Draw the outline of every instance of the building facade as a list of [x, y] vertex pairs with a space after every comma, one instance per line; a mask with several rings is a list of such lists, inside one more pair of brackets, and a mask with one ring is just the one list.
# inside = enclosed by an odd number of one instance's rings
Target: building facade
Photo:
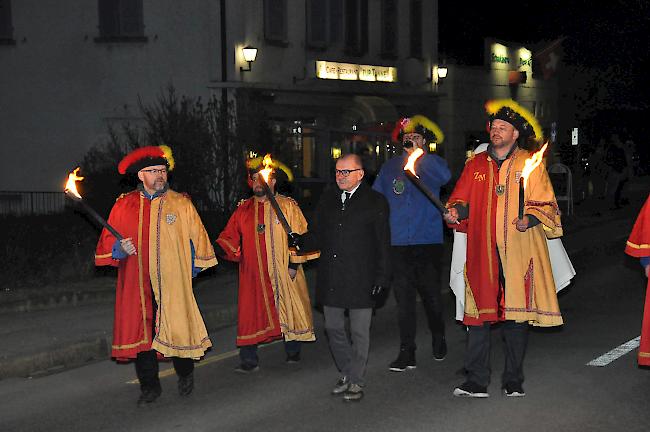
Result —
[[[223, 94], [232, 100], [236, 91], [256, 94], [276, 127], [290, 129], [295, 150], [291, 163], [297, 178], [329, 178], [333, 158], [348, 150], [366, 154], [370, 165], [379, 163], [390, 154], [386, 124], [401, 116], [421, 113], [435, 117], [437, 94], [430, 73], [437, 60], [437, 1], [416, 0], [184, 0], [114, 0], [45, 2], [0, 0], [0, 62], [3, 66], [3, 77], [0, 81], [0, 161], [0, 191], [60, 191], [66, 175], [92, 146], [107, 142], [109, 125], [125, 122], [139, 123], [138, 103], [150, 103], [171, 84], [179, 95], [208, 97]], [[256, 47], [256, 59], [249, 63], [243, 57], [242, 47]]]

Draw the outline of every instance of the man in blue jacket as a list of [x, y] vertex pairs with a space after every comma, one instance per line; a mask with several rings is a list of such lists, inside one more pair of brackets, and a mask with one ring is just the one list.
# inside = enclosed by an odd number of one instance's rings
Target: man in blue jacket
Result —
[[441, 143], [444, 137], [439, 127], [424, 116], [419, 115], [399, 121], [393, 134], [393, 139], [402, 143], [404, 153], [385, 162], [372, 188], [386, 196], [390, 209], [391, 257], [393, 268], [393, 285], [398, 307], [398, 316], [400, 332], [400, 350], [397, 359], [388, 366], [391, 371], [402, 372], [416, 367], [415, 351], [416, 321], [416, 290], [422, 299], [432, 337], [433, 358], [442, 361], [447, 353], [440, 287], [441, 261], [443, 250], [443, 228], [441, 215], [434, 205], [406, 176], [403, 169], [408, 157], [415, 149], [420, 148], [426, 151], [415, 164], [416, 173], [424, 183], [435, 195], [439, 197], [440, 187], [449, 181], [451, 175], [445, 160], [436, 155], [427, 153], [429, 142]]

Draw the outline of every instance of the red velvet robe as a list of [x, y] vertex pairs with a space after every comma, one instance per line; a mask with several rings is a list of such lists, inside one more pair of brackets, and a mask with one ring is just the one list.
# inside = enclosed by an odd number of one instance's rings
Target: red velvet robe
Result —
[[[467, 258], [465, 268], [465, 305], [464, 324], [471, 325], [507, 320], [530, 323], [535, 326], [554, 326], [562, 324], [546, 241], [546, 237], [553, 238], [562, 235], [559, 212], [548, 174], [543, 166], [539, 166], [531, 173], [525, 195], [525, 213], [534, 215], [541, 223], [523, 232], [518, 232], [512, 221], [517, 218], [518, 200], [518, 180], [526, 158], [530, 156], [529, 152], [516, 148], [499, 170], [496, 162], [486, 153], [481, 153], [468, 161], [448, 201], [448, 207], [458, 204], [469, 205], [469, 218], [456, 225], [449, 226], [467, 234]], [[499, 258], [501, 259], [506, 287], [501, 286], [499, 279]]]
[[[242, 346], [259, 344], [283, 337], [288, 340], [311, 341], [315, 340], [310, 302], [303, 267], [298, 268], [296, 277], [292, 280], [288, 275], [288, 266], [290, 259], [287, 236], [268, 201], [262, 202], [252, 197], [242, 202], [235, 211], [216, 241], [226, 253], [225, 258], [239, 263], [238, 320], [237, 345]], [[294, 232], [301, 234], [306, 231], [307, 224], [295, 200], [276, 194], [278, 203]]]
[[[638, 258], [650, 256], [650, 196], [649, 196], [640, 212], [626, 245], [625, 252], [630, 255]], [[650, 280], [648, 280], [642, 325], [641, 338], [638, 356], [638, 361], [639, 365], [650, 366]]]
[[[119, 360], [135, 359], [138, 352], [154, 349], [164, 356], [173, 357], [200, 358], [211, 344], [192, 291], [190, 240], [195, 248], [195, 267], [207, 268], [217, 264], [212, 245], [194, 207], [188, 198], [170, 189], [152, 202], [137, 190], [118, 198], [107, 221], [125, 238], [132, 238], [138, 254], [119, 260], [112, 259], [112, 248], [116, 239], [107, 229], [103, 230], [97, 245], [94, 262], [98, 266], [110, 265], [118, 268], [111, 356]], [[158, 305], [158, 317], [153, 315], [152, 288]], [[151, 335], [155, 321], [156, 335]]]

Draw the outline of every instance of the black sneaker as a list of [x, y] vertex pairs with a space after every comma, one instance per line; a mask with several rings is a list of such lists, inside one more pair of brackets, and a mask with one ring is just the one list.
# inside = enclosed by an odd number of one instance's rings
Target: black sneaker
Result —
[[193, 372], [184, 377], [178, 377], [178, 392], [180, 396], [187, 396], [192, 393], [194, 385]]
[[409, 369], [416, 369], [415, 349], [405, 349], [401, 348], [399, 353], [397, 359], [391, 363], [390, 362], [389, 369], [391, 371], [399, 372], [403, 372]]
[[503, 385], [503, 391], [506, 397], [524, 397], [525, 393], [521, 384], [519, 383], [513, 382], [509, 382]]
[[258, 365], [245, 364], [243, 363], [241, 364], [235, 368], [235, 372], [243, 374], [247, 374], [254, 373], [260, 370]]
[[466, 381], [461, 385], [454, 390], [453, 395], [457, 397], [485, 398], [489, 397], [489, 394], [487, 392], [487, 388], [479, 385], [474, 382], [470, 381]]
[[143, 389], [139, 398], [137, 402], [137, 406], [140, 407], [152, 403], [161, 396], [162, 390], [159, 386], [158, 388], [151, 388]]
[[300, 352], [296, 352], [298, 353], [287, 354], [286, 361], [286, 363], [291, 364], [299, 363], [301, 359]]
[[447, 346], [445, 336], [435, 337], [433, 340], [433, 354], [434, 360], [439, 361], [444, 360], [447, 354]]

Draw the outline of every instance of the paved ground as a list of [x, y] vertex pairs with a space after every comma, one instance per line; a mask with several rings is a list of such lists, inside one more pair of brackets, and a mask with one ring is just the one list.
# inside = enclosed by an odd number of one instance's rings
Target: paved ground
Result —
[[[578, 272], [575, 282], [562, 293], [560, 300], [566, 324], [559, 330], [533, 332], [526, 365], [528, 397], [514, 402], [498, 396], [499, 375], [502, 362], [498, 338], [494, 335], [492, 397], [487, 401], [460, 401], [451, 397], [452, 388], [463, 379], [454, 373], [462, 366], [464, 331], [451, 321], [453, 297], [447, 292], [450, 356], [442, 363], [431, 362], [424, 322], [420, 322], [420, 367], [411, 375], [388, 373], [386, 366], [395, 356], [398, 342], [393, 302], [378, 311], [373, 327], [367, 398], [354, 408], [326, 395], [337, 378], [324, 338], [320, 314], [316, 314], [319, 341], [305, 347], [303, 364], [293, 369], [284, 364], [281, 345], [272, 345], [262, 349], [262, 373], [244, 378], [233, 373], [236, 284], [236, 275], [226, 272], [198, 279], [194, 290], [216, 347], [197, 368], [197, 390], [188, 400], [177, 400], [174, 377], [164, 378], [165, 392], [160, 403], [148, 410], [135, 410], [137, 386], [125, 383], [133, 379], [132, 365], [118, 366], [106, 360], [111, 340], [113, 279], [109, 278], [69, 286], [47, 287], [40, 296], [0, 296], [0, 398], [0, 430], [134, 430], [138, 429], [243, 430], [333, 430], [346, 427], [356, 430], [462, 430], [487, 425], [487, 430], [646, 430], [650, 415], [647, 410], [650, 371], [637, 369], [633, 352], [602, 368], [584, 366], [588, 361], [638, 336], [645, 284], [638, 262], [621, 254], [634, 217], [648, 193], [648, 178], [631, 185], [631, 205], [619, 210], [602, 211], [596, 202], [577, 207], [578, 217], [564, 217], [565, 235], [563, 241]], [[307, 273], [313, 279], [316, 268]]]
[[[418, 369], [402, 374], [387, 371], [387, 365], [397, 353], [398, 341], [394, 304], [379, 310], [373, 322], [371, 352], [368, 368], [366, 397], [358, 404], [344, 402], [327, 394], [338, 377], [327, 348], [320, 315], [316, 315], [318, 342], [304, 346], [302, 364], [294, 367], [285, 364], [282, 344], [273, 344], [260, 349], [261, 369], [256, 375], [242, 376], [232, 371], [238, 360], [228, 347], [234, 339], [234, 328], [230, 327], [211, 333], [217, 347], [196, 369], [196, 390], [189, 398], [181, 399], [175, 391], [176, 377], [163, 373], [164, 394], [158, 402], [146, 408], [136, 408], [138, 386], [130, 383], [134, 379], [133, 366], [104, 361], [36, 379], [13, 378], [0, 381], [0, 420], [3, 430], [20, 431], [181, 430], [204, 431], [280, 431], [293, 430], [316, 431], [350, 430], [359, 431], [457, 431], [461, 430], [526, 431], [646, 431], [650, 415], [647, 408], [650, 371], [637, 368], [633, 351], [605, 367], [586, 367], [588, 361], [639, 335], [644, 279], [636, 263], [623, 257], [613, 260], [605, 258], [592, 263], [593, 268], [581, 276], [560, 298], [566, 324], [561, 330], [532, 332], [525, 367], [527, 397], [517, 399], [505, 398], [498, 393], [503, 362], [498, 331], [493, 331], [491, 398], [484, 400], [456, 399], [450, 393], [463, 379], [456, 372], [461, 367], [465, 340], [464, 328], [448, 320], [449, 355], [443, 362], [432, 361], [423, 313], [419, 313]], [[450, 309], [452, 297], [446, 296]]]

